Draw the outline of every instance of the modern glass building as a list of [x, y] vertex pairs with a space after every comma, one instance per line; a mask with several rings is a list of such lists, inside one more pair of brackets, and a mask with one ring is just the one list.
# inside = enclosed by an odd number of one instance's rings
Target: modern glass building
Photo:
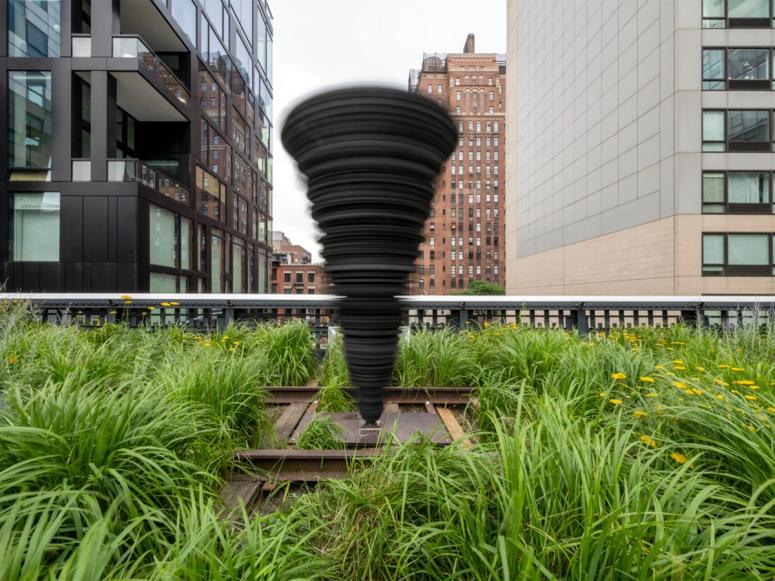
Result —
[[266, 0], [0, 0], [0, 124], [0, 277], [8, 290], [62, 292], [267, 292], [271, 270], [272, 130], [272, 15]]

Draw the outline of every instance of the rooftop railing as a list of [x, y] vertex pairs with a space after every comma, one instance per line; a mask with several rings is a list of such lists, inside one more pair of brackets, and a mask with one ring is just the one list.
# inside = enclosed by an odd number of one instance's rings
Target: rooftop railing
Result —
[[139, 36], [133, 35], [113, 36], [113, 47], [112, 54], [113, 58], [129, 58], [138, 59], [143, 67], [157, 77], [175, 97], [178, 101], [187, 106], [190, 101], [190, 94], [184, 85], [162, 60], [147, 46]]
[[[516, 324], [542, 328], [576, 329], [583, 334], [595, 329], [604, 330], [645, 326], [664, 327], [680, 323], [706, 327], [733, 327], [749, 324], [758, 325], [775, 322], [775, 296], [409, 296], [401, 298], [405, 308], [407, 324], [415, 326], [462, 328], [490, 323]], [[34, 306], [41, 320], [52, 322], [79, 320], [84, 324], [98, 325], [122, 320], [133, 326], [150, 325], [181, 325], [197, 328], [222, 327], [236, 319], [249, 321], [303, 319], [321, 329], [335, 323], [338, 297], [330, 295], [224, 294], [86, 294], [0, 293], [0, 301], [24, 301]]]
[[143, 161], [131, 158], [108, 160], [108, 181], [114, 182], [131, 181], [140, 183], [163, 195], [187, 205], [189, 197], [189, 190], [171, 177], [152, 167]]

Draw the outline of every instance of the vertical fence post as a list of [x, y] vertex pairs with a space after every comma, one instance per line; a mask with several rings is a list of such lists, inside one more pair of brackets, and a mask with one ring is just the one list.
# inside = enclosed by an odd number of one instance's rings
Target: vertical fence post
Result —
[[465, 329], [468, 323], [469, 315], [468, 310], [463, 306], [458, 312], [458, 325], [461, 330]]
[[581, 304], [579, 307], [571, 311], [571, 316], [573, 323], [573, 325], [581, 337], [586, 337], [588, 333], [588, 324], [585, 306]]

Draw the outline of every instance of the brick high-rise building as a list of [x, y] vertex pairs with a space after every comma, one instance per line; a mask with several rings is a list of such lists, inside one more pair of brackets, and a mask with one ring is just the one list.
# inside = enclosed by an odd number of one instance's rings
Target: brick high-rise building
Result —
[[272, 293], [285, 294], [324, 294], [329, 293], [331, 284], [321, 264], [312, 262], [310, 252], [302, 246], [294, 244], [282, 231], [272, 231], [273, 250], [272, 273]]
[[494, 53], [475, 53], [474, 34], [468, 34], [463, 53], [437, 54], [424, 54], [421, 70], [410, 71], [409, 90], [426, 95], [448, 109], [458, 128], [459, 136], [458, 146], [437, 178], [431, 216], [425, 226], [425, 241], [420, 247], [417, 269], [411, 279], [410, 294], [451, 294], [466, 289], [472, 280], [481, 280], [504, 286], [505, 277], [504, 266], [504, 184], [505, 115], [506, 109], [505, 57]]

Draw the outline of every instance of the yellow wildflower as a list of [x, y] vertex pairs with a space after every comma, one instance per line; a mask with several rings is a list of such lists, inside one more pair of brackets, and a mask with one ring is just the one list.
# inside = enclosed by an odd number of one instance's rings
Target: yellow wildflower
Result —
[[646, 394], [646, 397], [653, 398], [653, 397], [657, 397], [657, 393], [655, 392], [650, 392]]
[[622, 380], [626, 378], [626, 374], [619, 372], [615, 373], [613, 373], [611, 374], [611, 378], [615, 380]]
[[658, 369], [663, 370], [664, 368], [665, 367], [659, 364], [657, 364], [656, 366], [655, 364], [655, 369]]
[[683, 464], [687, 462], [688, 458], [684, 455], [680, 453], [676, 452], [672, 452], [674, 453], [671, 453], [671, 458], [676, 462], [679, 464]]
[[130, 300], [124, 300], [123, 303], [125, 305], [131, 305], [132, 303], [132, 301]]
[[155, 310], [156, 307], [152, 306], [151, 306], [147, 307], [148, 312], [149, 311], [151, 311]]
[[714, 383], [727, 387], [730, 385], [728, 383], [720, 379], [716, 379], [715, 378]]
[[642, 410], [635, 410], [633, 413], [634, 416], [639, 419], [644, 418], [648, 416], [647, 412], [646, 412]]
[[714, 397], [718, 400], [721, 401], [723, 401], [724, 397], [723, 394], [718, 394]]
[[734, 367], [733, 368], [732, 366], [731, 371], [736, 372], [744, 372], [745, 370], [744, 368]]
[[651, 377], [647, 376], [641, 376], [640, 379], [641, 382], [650, 383], [654, 383], [655, 381], [655, 379]]
[[672, 382], [672, 385], [680, 389], [684, 389], [687, 387], [685, 383], [679, 381], [676, 381]]
[[179, 303], [174, 301], [173, 301], [169, 303], [169, 305], [175, 307], [179, 306]]
[[686, 369], [684, 366], [680, 365], [673, 366], [675, 370], [682, 371]]
[[758, 399], [757, 396], [753, 395], [744, 395], [745, 399], [751, 401], [755, 401]]
[[705, 368], [703, 367], [697, 366], [696, 368], [695, 366], [695, 370], [699, 372], [705, 372]]
[[751, 380], [737, 380], [733, 381], [733, 384], [747, 386], [756, 384], [755, 383], [755, 382]]
[[676, 359], [672, 361], [673, 364], [682, 365], [685, 363], [683, 362], [685, 361]]
[[132, 296], [130, 295], [125, 295], [127, 294], [119, 296], [119, 298], [125, 301], [127, 300], [131, 300], [132, 298]]
[[16, 364], [18, 360], [17, 356], [13, 354], [9, 354], [6, 359], [8, 364], [11, 365]]
[[166, 302], [161, 302], [160, 305], [165, 308], [172, 306], [169, 304], [171, 303]]
[[746, 427], [750, 432], [755, 433], [756, 431], [755, 427], [752, 425], [748, 424]]
[[752, 385], [748, 386], [750, 390], [756, 391], [756, 390], [760, 389], [760, 387], [756, 385]]
[[730, 365], [726, 364], [720, 364], [717, 366], [721, 369], [726, 369], [730, 368]]
[[768, 412], [773, 413], [775, 414], [775, 407], [773, 406], [769, 406], [767, 409]]
[[652, 448], [656, 448], [656, 442], [654, 439], [647, 435], [641, 435], [640, 437], [640, 441], [646, 445], [651, 447]]
[[702, 395], [705, 393], [704, 390], [698, 388], [694, 388], [686, 391], [687, 395]]
[[620, 405], [622, 404], [622, 400], [618, 399], [612, 399], [611, 398], [610, 403], [616, 406]]

